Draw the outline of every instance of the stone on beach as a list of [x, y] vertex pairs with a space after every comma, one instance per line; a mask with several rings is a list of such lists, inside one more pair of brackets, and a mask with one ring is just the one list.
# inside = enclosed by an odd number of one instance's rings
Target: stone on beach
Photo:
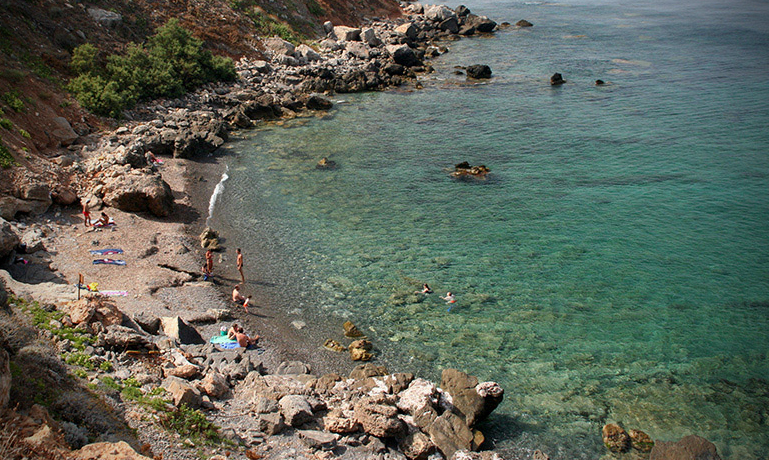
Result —
[[183, 344], [202, 344], [206, 343], [195, 328], [189, 325], [176, 315], [175, 317], [164, 317], [160, 318], [162, 330], [165, 335], [174, 339]]

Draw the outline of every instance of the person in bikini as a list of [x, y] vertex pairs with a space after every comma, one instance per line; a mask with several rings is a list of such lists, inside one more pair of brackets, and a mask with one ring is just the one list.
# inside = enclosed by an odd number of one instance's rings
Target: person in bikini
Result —
[[254, 337], [250, 337], [247, 335], [242, 327], [234, 323], [228, 332], [228, 338], [232, 340], [236, 340], [240, 346], [245, 348], [249, 346], [256, 345], [260, 337], [258, 334]]

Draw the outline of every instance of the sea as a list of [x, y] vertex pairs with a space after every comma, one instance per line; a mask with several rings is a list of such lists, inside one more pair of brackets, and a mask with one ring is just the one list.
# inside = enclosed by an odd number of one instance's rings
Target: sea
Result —
[[[768, 459], [769, 451], [769, 2], [762, 0], [565, 0], [554, 2], [495, 0], [469, 0], [465, 6], [500, 23], [528, 19], [534, 27], [504, 27], [493, 34], [440, 43], [449, 51], [429, 62], [435, 72], [419, 76], [422, 88], [333, 96], [334, 108], [324, 116], [264, 124], [225, 146], [226, 173], [212, 202], [210, 224], [227, 236], [228, 246], [241, 247], [262, 284], [280, 290], [285, 321], [300, 321], [309, 337], [316, 326], [353, 321], [375, 345], [376, 363], [438, 381], [443, 368], [456, 368], [505, 388], [504, 402], [481, 427], [491, 445], [511, 459], [526, 459], [538, 448], [555, 460], [610, 458], [601, 440], [601, 427], [609, 422], [644, 431], [656, 440], [676, 440], [693, 433], [714, 442], [722, 459]], [[465, 161], [490, 168], [485, 180], [451, 178], [454, 165]], [[467, 81], [461, 66], [488, 64], [493, 72], [490, 80]], [[315, 168], [323, 156], [338, 164], [332, 171]], [[560, 72], [567, 83], [553, 88], [548, 80]], [[456, 296], [452, 305], [439, 298], [450, 291]], [[435, 293], [415, 294], [427, 282]]]

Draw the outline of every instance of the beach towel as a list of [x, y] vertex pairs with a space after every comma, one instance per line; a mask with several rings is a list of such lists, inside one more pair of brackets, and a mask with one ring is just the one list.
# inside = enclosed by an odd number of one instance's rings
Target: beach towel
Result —
[[128, 295], [128, 291], [111, 290], [106, 290], [104, 291], [98, 291], [98, 293], [104, 296], [112, 296], [110, 297], [119, 296], [126, 296]]
[[[210, 338], [210, 343], [211, 343], [223, 349], [232, 349], [239, 348], [239, 343], [235, 340], [230, 339], [225, 335], [217, 335]], [[251, 345], [246, 348], [249, 350], [255, 350], [257, 355], [259, 355], [265, 352], [265, 349], [260, 347], [257, 345]]]
[[126, 261], [122, 260], [118, 260], [106, 258], [104, 259], [97, 259], [93, 260], [93, 264], [102, 264], [121, 265], [126, 265]]
[[121, 254], [124, 252], [122, 249], [112, 248], [110, 249], [104, 249], [90, 250], [91, 255], [106, 255], [117, 254]]

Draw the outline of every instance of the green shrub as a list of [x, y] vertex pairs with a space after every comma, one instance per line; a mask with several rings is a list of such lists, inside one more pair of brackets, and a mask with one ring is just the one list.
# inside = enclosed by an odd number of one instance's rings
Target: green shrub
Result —
[[121, 390], [121, 394], [126, 400], [137, 401], [142, 399], [143, 395], [142, 391], [138, 388], [131, 386], [126, 386]]
[[82, 378], [80, 379], [85, 379], [88, 377], [88, 373], [84, 369], [80, 368], [73, 370], [73, 374], [77, 377]]
[[261, 11], [253, 10], [247, 13], [248, 17], [251, 18], [258, 31], [264, 36], [277, 36], [294, 44], [299, 44], [301, 40], [288, 25], [278, 21]]
[[316, 0], [308, 0], [307, 5], [308, 11], [312, 14], [316, 16], [320, 16], [325, 14], [325, 10], [318, 4]]
[[0, 98], [4, 102], [13, 110], [16, 112], [20, 112], [24, 110], [24, 103], [19, 92], [15, 90], [1, 94]]
[[161, 417], [160, 422], [162, 426], [170, 431], [175, 431], [183, 437], [189, 437], [193, 439], [202, 439], [206, 441], [216, 442], [220, 440], [217, 426], [206, 419], [205, 415], [201, 412], [197, 410], [189, 408], [186, 404], [182, 404], [178, 409], [167, 414]]
[[0, 139], [0, 167], [6, 169], [18, 165], [18, 164], [9, 149], [1, 142], [2, 140]]
[[6, 118], [2, 118], [1, 120], [0, 118], [0, 127], [10, 130], [13, 126], [13, 122], [10, 120]]
[[104, 361], [99, 365], [99, 369], [100, 369], [103, 371], [108, 372], [112, 371], [113, 367], [112, 363], [109, 361]]
[[31, 137], [30, 133], [23, 129], [19, 128], [18, 131], [21, 136], [27, 139], [31, 139]]
[[88, 44], [80, 46], [74, 50], [71, 66], [77, 76], [71, 80], [68, 88], [83, 106], [94, 113], [119, 118], [123, 110], [133, 106], [137, 101], [162, 97], [178, 97], [203, 84], [214, 81], [232, 81], [237, 77], [232, 59], [213, 55], [202, 47], [204, 43], [178, 24], [178, 20], [172, 18], [150, 38], [146, 45], [129, 44], [124, 54], [107, 56], [101, 63], [95, 46]]
[[65, 358], [65, 362], [68, 364], [82, 367], [86, 369], [93, 370], [95, 367], [89, 356], [85, 354], [81, 353], [69, 353]]

